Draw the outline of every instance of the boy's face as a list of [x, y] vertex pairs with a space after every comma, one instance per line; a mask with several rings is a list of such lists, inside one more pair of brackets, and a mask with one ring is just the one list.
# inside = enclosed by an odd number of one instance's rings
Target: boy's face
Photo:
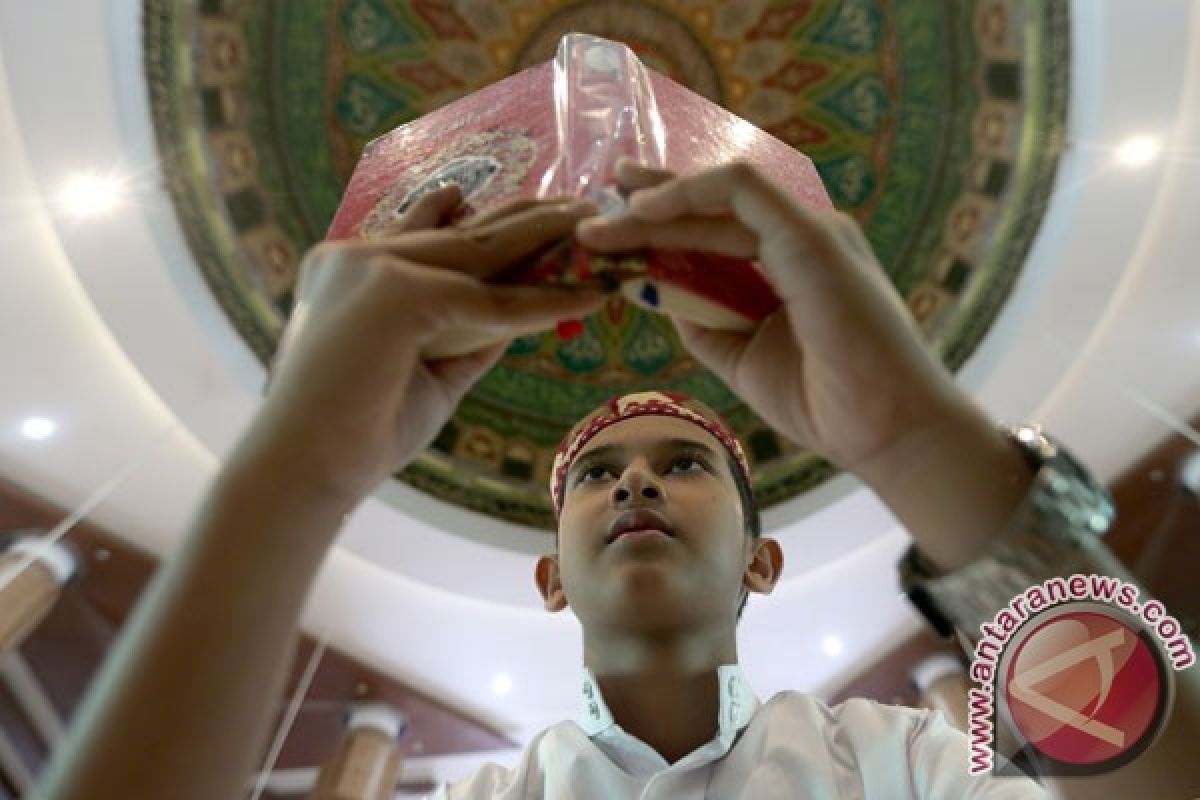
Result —
[[[725, 620], [732, 629], [743, 580], [758, 543], [745, 533], [739, 497], [724, 448], [716, 438], [695, 424], [668, 416], [646, 415], [615, 423], [592, 438], [576, 458], [567, 476], [559, 525], [558, 560], [546, 555], [538, 564], [537, 576], [548, 610], [558, 610], [569, 604], [585, 628], [594, 633], [707, 626]], [[670, 536], [612, 538], [614, 526], [640, 513], [639, 526], [663, 524]]]

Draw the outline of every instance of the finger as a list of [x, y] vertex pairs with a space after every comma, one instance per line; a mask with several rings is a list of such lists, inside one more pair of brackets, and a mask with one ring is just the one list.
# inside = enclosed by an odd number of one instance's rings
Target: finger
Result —
[[539, 204], [538, 199], [528, 198], [519, 198], [479, 213], [466, 220], [461, 227], [474, 227], [491, 223], [510, 215], [529, 209]]
[[567, 198], [560, 198], [552, 200], [547, 200], [535, 198], [522, 197], [510, 200], [495, 207], [483, 211], [468, 219], [463, 223], [462, 227], [472, 227], [490, 224], [504, 218], [540, 205], [555, 205], [571, 201]]
[[687, 214], [737, 214], [748, 198], [753, 197], [774, 201], [771, 205], [787, 205], [780, 189], [765, 182], [754, 167], [741, 160], [684, 176], [678, 176], [660, 185], [635, 192], [630, 199], [631, 212], [648, 221], [661, 221]]
[[509, 346], [509, 340], [498, 342], [466, 355], [431, 361], [426, 364], [431, 374], [441, 381], [452, 401], [457, 404], [469, 389], [501, 359]]
[[455, 184], [449, 184], [422, 194], [409, 209], [387, 225], [372, 234], [372, 238], [380, 238], [397, 235], [409, 231], [436, 228], [458, 207], [462, 199], [462, 189]]
[[596, 212], [595, 206], [585, 202], [574, 201], [549, 205], [540, 205], [488, 224], [458, 229], [443, 229], [413, 232], [387, 244], [387, 253], [426, 265], [450, 269], [481, 279], [485, 279], [538, 253], [560, 240], [570, 237], [579, 221]]
[[734, 374], [736, 367], [752, 338], [752, 334], [709, 329], [672, 315], [671, 319], [686, 349], [705, 367], [729, 385], [734, 385]]
[[786, 298], [796, 276], [795, 263], [798, 258], [826, 255], [840, 244], [829, 215], [803, 208], [785, 190], [766, 178], [759, 170], [745, 162], [740, 161], [689, 175], [675, 178], [657, 187], [638, 191], [630, 197], [629, 210], [631, 215], [648, 222], [664, 222], [680, 217], [698, 214], [732, 214], [757, 235], [759, 243], [759, 256], [782, 297]]
[[843, 242], [861, 255], [867, 256], [873, 259], [874, 253], [858, 221], [847, 212], [840, 211], [835, 214], [835, 227], [839, 236]]
[[666, 169], [652, 167], [648, 165], [639, 163], [628, 157], [623, 157], [617, 162], [615, 171], [618, 182], [621, 187], [628, 190], [635, 190], [654, 187], [675, 177], [675, 173]]
[[609, 219], [598, 217], [589, 218], [581, 222], [577, 229], [577, 239], [589, 249], [603, 253], [626, 252], [649, 248], [668, 250], [688, 250], [718, 253], [732, 257], [752, 259], [756, 257], [759, 249], [758, 237], [734, 217], [687, 217], [664, 222], [647, 222], [634, 217], [626, 216]]
[[481, 291], [464, 293], [459, 301], [449, 304], [445, 327], [450, 330], [476, 329], [504, 335], [510, 338], [549, 329], [562, 320], [582, 318], [600, 310], [607, 297], [603, 292], [591, 289], [570, 289], [535, 287], [503, 287], [483, 286]]

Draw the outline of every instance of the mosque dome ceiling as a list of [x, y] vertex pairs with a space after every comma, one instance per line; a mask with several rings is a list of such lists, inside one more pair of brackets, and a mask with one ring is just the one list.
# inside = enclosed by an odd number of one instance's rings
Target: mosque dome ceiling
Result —
[[[264, 363], [270, 361], [289, 311], [299, 258], [324, 235], [364, 144], [386, 131], [552, 56], [561, 35], [578, 30], [627, 43], [646, 63], [812, 157], [835, 204], [860, 221], [881, 262], [947, 366], [959, 369], [985, 337], [1016, 283], [1047, 204], [1064, 138], [1070, 59], [1066, 0], [1029, 3], [1018, 0], [810, 0], [794, 3], [599, 0], [507, 2], [403, 0], [145, 0], [145, 66], [162, 166], [197, 265], [236, 330]], [[469, 394], [430, 450], [396, 477], [453, 504], [540, 528], [552, 524], [546, 484], [555, 446], [567, 427], [605, 398], [620, 391], [659, 387], [694, 394], [724, 414], [747, 446], [760, 502], [766, 507], [807, 492], [832, 474], [831, 467], [776, 435], [725, 386], [688, 357], [666, 321], [616, 299], [587, 322], [583, 335], [565, 342], [552, 333], [515, 340], [501, 363]]]

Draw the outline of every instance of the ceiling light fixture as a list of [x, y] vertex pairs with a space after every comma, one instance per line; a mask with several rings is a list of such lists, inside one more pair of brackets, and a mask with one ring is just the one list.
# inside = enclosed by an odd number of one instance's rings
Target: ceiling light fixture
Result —
[[1161, 152], [1161, 142], [1156, 137], [1141, 135], [1129, 138], [1119, 146], [1116, 152], [1117, 160], [1122, 164], [1128, 166], [1144, 166], [1155, 160]]
[[81, 173], [70, 177], [58, 195], [58, 203], [62, 210], [77, 218], [88, 218], [103, 215], [113, 210], [124, 196], [126, 187], [125, 182], [116, 177], [90, 173]]
[[493, 693], [499, 696], [507, 695], [511, 691], [513, 684], [512, 678], [506, 673], [501, 673], [492, 678], [491, 685]]
[[823, 638], [821, 645], [822, 652], [826, 655], [832, 657], [838, 656], [843, 652], [844, 646], [843, 642], [840, 637], [832, 635], [828, 635]]
[[57, 428], [56, 423], [49, 419], [44, 417], [32, 417], [23, 421], [21, 427], [22, 435], [31, 440], [40, 440], [45, 439], [54, 434]]

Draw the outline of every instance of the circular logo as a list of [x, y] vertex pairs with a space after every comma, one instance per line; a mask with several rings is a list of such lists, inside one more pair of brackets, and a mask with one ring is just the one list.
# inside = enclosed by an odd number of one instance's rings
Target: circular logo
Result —
[[1015, 642], [1002, 677], [1008, 714], [1018, 734], [1040, 753], [1063, 767], [1096, 773], [1121, 766], [1144, 751], [1163, 728], [1170, 699], [1169, 673], [1160, 652], [1147, 633], [1133, 622], [1122, 620], [1112, 608], [1075, 603], [1032, 623], [1028, 633]]

